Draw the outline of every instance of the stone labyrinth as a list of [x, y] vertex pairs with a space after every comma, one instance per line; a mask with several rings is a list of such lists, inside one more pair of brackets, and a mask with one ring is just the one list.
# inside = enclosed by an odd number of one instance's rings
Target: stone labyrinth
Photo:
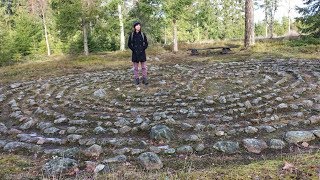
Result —
[[78, 167], [80, 161], [96, 164], [95, 172], [105, 170], [113, 163], [137, 162], [147, 169], [158, 169], [163, 167], [162, 161], [169, 157], [178, 157], [182, 154], [186, 154], [218, 156], [222, 154], [231, 154], [248, 153], [257, 154], [277, 151], [284, 152], [294, 145], [306, 147], [319, 145], [320, 131], [320, 61], [284, 60], [249, 60], [241, 62], [233, 62], [190, 65], [181, 64], [171, 65], [149, 65], [150, 86], [133, 86], [131, 69], [104, 71], [64, 76], [49, 79], [15, 83], [0, 87], [1, 116], [0, 121], [0, 147], [3, 152], [21, 152], [35, 153], [53, 158], [42, 167], [45, 174], [53, 174], [71, 167]]

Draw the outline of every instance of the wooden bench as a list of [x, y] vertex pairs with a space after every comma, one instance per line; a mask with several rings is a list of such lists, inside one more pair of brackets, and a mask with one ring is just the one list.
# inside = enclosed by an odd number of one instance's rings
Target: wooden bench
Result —
[[221, 49], [221, 52], [219, 53], [224, 54], [228, 54], [232, 51], [231, 48], [232, 47], [211, 47], [213, 48], [209, 48], [195, 49], [197, 48], [188, 49], [188, 51], [191, 51], [191, 55], [197, 55], [201, 54], [198, 52], [202, 50], [206, 50], [209, 51], [207, 50]]

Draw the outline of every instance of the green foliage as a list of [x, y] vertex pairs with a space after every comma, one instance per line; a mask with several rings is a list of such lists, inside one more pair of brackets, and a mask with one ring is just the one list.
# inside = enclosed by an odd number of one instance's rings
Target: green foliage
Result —
[[305, 0], [305, 3], [303, 3], [307, 6], [303, 8], [297, 8], [299, 11], [303, 16], [296, 19], [299, 21], [304, 25], [299, 28], [305, 33], [309, 33], [319, 38], [320, 36], [320, 1], [318, 0]]
[[318, 38], [317, 38], [310, 36], [304, 36], [300, 38], [299, 39], [291, 40], [286, 44], [291, 47], [301, 46], [316, 45], [320, 45], [320, 39]]

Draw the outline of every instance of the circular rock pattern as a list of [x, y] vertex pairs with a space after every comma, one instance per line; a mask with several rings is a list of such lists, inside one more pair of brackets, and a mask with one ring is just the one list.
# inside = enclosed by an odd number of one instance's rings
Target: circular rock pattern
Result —
[[[78, 74], [3, 85], [0, 88], [0, 147], [3, 151], [14, 152], [25, 150], [31, 153], [40, 153], [62, 156], [66, 151], [70, 158], [76, 158], [79, 154], [84, 153], [88, 159], [104, 156], [104, 162], [125, 162], [128, 156], [138, 156], [142, 153], [150, 150], [157, 153], [169, 155], [199, 153], [218, 150], [222, 153], [232, 153], [244, 151], [238, 146], [243, 146], [249, 152], [260, 153], [266, 149], [282, 149], [286, 147], [286, 143], [296, 143], [319, 140], [320, 106], [320, 61], [284, 60], [265, 59], [236, 62], [198, 64], [154, 65], [150, 63], [149, 67], [150, 83], [148, 87], [140, 86], [138, 90], [133, 84], [130, 69], [107, 70], [89, 73]], [[155, 145], [153, 140], [164, 141], [165, 145]]]

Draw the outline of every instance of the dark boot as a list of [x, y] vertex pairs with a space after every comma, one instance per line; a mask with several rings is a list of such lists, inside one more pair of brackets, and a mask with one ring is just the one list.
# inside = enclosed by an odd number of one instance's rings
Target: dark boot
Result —
[[135, 81], [135, 85], [139, 85], [140, 83], [140, 82], [139, 78], [136, 78]]
[[148, 85], [149, 84], [147, 78], [145, 77], [143, 77], [142, 82], [144, 85]]

